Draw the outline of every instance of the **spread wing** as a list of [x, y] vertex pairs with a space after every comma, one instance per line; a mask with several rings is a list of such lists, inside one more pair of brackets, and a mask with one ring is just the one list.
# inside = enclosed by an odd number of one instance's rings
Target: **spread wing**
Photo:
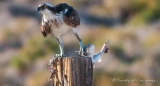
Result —
[[48, 37], [46, 36], [48, 35], [52, 32], [51, 28], [51, 24], [50, 26], [49, 22], [50, 21], [46, 22], [42, 19], [41, 31], [44, 37]]
[[80, 25], [80, 19], [76, 10], [71, 7], [72, 8], [68, 9], [69, 10], [65, 13], [63, 18], [65, 23], [68, 25], [73, 26], [71, 27], [76, 27]]

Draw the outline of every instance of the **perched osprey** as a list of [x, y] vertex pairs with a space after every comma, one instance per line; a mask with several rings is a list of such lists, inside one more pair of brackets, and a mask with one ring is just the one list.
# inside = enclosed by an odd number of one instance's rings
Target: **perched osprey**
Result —
[[65, 3], [61, 3], [57, 5], [54, 6], [48, 3], [43, 3], [38, 6], [37, 11], [38, 12], [40, 11], [43, 15], [41, 29], [42, 33], [44, 37], [48, 37], [46, 36], [52, 33], [56, 38], [59, 44], [60, 50], [60, 55], [57, 55], [62, 57], [65, 56], [64, 51], [63, 44], [61, 39], [61, 35], [65, 33], [69, 30], [72, 29], [72, 30], [74, 34], [77, 38], [79, 42], [80, 46], [80, 50], [79, 52], [80, 56], [82, 56], [84, 52], [84, 46], [76, 28], [80, 25], [80, 19], [76, 10], [72, 7]]

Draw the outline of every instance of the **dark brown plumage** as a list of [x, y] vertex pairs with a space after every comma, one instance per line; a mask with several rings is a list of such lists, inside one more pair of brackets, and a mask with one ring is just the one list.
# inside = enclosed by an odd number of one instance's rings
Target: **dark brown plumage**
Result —
[[65, 23], [68, 25], [73, 26], [71, 27], [76, 27], [80, 25], [80, 19], [78, 15], [77, 11], [72, 8], [68, 9], [68, 12], [65, 13], [63, 18]]
[[43, 35], [43, 37], [47, 37], [47, 35], [51, 34], [52, 31], [51, 26], [49, 23], [49, 20], [48, 22], [44, 22], [43, 18], [42, 21], [41, 31]]
[[65, 9], [67, 9], [69, 10], [65, 13], [64, 14], [63, 19], [66, 24], [73, 27], [76, 27], [80, 25], [80, 19], [76, 10], [72, 7], [65, 3], [62, 3], [58, 4], [54, 7], [55, 11], [54, 13], [60, 13], [62, 10], [64, 13]]

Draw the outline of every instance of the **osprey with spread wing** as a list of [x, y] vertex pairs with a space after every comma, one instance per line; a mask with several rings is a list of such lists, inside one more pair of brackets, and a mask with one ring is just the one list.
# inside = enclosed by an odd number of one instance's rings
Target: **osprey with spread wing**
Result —
[[72, 29], [72, 30], [74, 34], [77, 38], [79, 42], [80, 46], [80, 50], [79, 52], [80, 56], [84, 55], [84, 46], [76, 28], [80, 25], [80, 19], [76, 10], [72, 7], [65, 3], [62, 3], [54, 6], [48, 3], [43, 3], [39, 5], [37, 9], [38, 13], [40, 11], [43, 15], [41, 29], [42, 33], [44, 37], [48, 37], [46, 36], [52, 33], [56, 38], [59, 44], [60, 50], [60, 55], [58, 55], [62, 57], [65, 56], [64, 51], [63, 45], [61, 37], [61, 35], [65, 33], [69, 30]]

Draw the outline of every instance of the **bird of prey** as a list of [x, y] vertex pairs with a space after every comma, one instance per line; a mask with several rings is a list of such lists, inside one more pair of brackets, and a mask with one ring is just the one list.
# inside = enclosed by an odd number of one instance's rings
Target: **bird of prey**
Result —
[[84, 46], [80, 37], [76, 28], [80, 25], [80, 19], [76, 10], [72, 7], [65, 3], [61, 3], [57, 5], [54, 6], [48, 3], [43, 3], [39, 5], [37, 9], [37, 12], [41, 12], [43, 15], [41, 29], [41, 31], [44, 37], [48, 37], [46, 36], [52, 33], [56, 38], [59, 44], [60, 50], [60, 54], [57, 55], [63, 57], [65, 56], [64, 51], [63, 45], [61, 37], [61, 35], [65, 33], [69, 30], [71, 29], [78, 40], [80, 45], [80, 49], [79, 54], [81, 56], [83, 56], [84, 50]]

